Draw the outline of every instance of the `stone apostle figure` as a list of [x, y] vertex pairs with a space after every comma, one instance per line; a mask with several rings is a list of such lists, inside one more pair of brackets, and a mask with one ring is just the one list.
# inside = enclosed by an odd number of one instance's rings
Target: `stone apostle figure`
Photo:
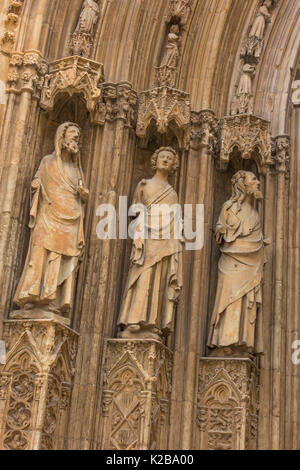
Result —
[[[170, 147], [158, 149], [151, 158], [152, 167], [155, 171], [155, 176], [151, 179], [141, 181], [137, 187], [134, 199], [134, 204], [141, 204], [144, 208], [144, 214], [140, 213], [137, 222], [131, 258], [131, 266], [121, 308], [118, 324], [121, 330], [119, 336], [123, 338], [146, 338], [160, 340], [169, 335], [172, 329], [175, 307], [180, 295], [182, 283], [182, 259], [181, 218], [172, 211], [171, 206], [176, 205], [178, 209], [178, 197], [174, 189], [168, 182], [168, 177], [176, 171], [179, 165], [179, 160], [175, 151]], [[169, 217], [160, 217], [167, 210]]]
[[43, 158], [31, 186], [32, 194], [30, 216], [31, 240], [23, 273], [13, 301], [22, 308], [10, 315], [14, 318], [50, 318], [52, 313], [68, 316], [72, 306], [74, 283], [79, 261], [85, 245], [83, 229], [84, 213], [84, 204], [88, 196], [88, 191], [84, 185], [84, 178], [81, 166], [79, 149], [80, 129], [76, 124], [66, 122], [57, 129], [55, 140], [55, 152]]
[[259, 214], [254, 206], [254, 201], [262, 199], [262, 194], [259, 188], [259, 181], [252, 172], [240, 171], [232, 178], [232, 198], [224, 204], [216, 228], [216, 242], [221, 245], [221, 256], [218, 267], [218, 283], [215, 304], [211, 322], [211, 326], [208, 346], [215, 349], [214, 355], [232, 354], [234, 351], [237, 355], [262, 353], [261, 328], [261, 305], [262, 299], [261, 290], [264, 261], [264, 243]]

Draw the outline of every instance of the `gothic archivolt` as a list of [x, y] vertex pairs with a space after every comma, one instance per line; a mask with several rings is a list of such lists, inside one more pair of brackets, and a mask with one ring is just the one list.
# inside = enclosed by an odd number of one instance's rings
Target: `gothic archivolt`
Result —
[[[0, 257], [1, 268], [0, 338], [7, 353], [0, 368], [0, 444], [4, 449], [216, 449], [297, 448], [297, 422], [288, 416], [297, 416], [298, 405], [292, 390], [298, 387], [296, 367], [289, 358], [300, 328], [297, 316], [298, 268], [297, 242], [299, 229], [297, 221], [298, 135], [298, 105], [292, 97], [298, 77], [299, 47], [299, 1], [169, 0], [118, 2], [86, 0], [44, 2], [7, 0], [0, 8], [0, 100], [1, 224]], [[97, 237], [98, 205], [107, 203], [118, 207], [120, 195], [150, 210], [155, 205], [204, 204], [203, 248], [192, 251], [185, 250], [185, 235], [165, 241], [164, 230], [174, 231], [175, 219], [159, 229], [155, 241], [145, 235], [154, 230], [154, 217], [146, 226], [140, 213], [133, 242], [123, 240], [101, 240]]]

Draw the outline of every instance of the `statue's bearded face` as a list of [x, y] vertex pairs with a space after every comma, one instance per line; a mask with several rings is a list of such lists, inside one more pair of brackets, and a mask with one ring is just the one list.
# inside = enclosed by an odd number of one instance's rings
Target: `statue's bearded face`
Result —
[[75, 126], [70, 126], [66, 131], [64, 138], [63, 147], [65, 149], [70, 153], [74, 155], [79, 153], [79, 145], [80, 133], [79, 129]]
[[160, 152], [157, 158], [156, 168], [159, 170], [164, 170], [169, 172], [167, 173], [171, 173], [173, 169], [175, 161], [175, 156], [172, 152], [165, 150]]
[[262, 200], [263, 198], [262, 192], [260, 190], [260, 183], [256, 176], [252, 173], [248, 172], [250, 173], [246, 173], [244, 183], [247, 194], [250, 195], [254, 196], [254, 198], [258, 200]]

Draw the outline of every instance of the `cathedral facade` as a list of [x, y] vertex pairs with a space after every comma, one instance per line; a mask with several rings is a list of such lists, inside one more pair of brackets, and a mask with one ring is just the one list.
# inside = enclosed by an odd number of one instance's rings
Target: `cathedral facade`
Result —
[[300, 448], [300, 158], [299, 153], [300, 113], [300, 0], [2, 0], [0, 9], [0, 450], [279, 450]]

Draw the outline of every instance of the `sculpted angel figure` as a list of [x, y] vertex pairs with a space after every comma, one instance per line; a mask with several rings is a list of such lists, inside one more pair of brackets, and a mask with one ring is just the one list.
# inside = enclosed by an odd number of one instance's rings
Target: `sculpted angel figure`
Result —
[[170, 33], [168, 34], [168, 38], [167, 43], [164, 54], [161, 64], [161, 67], [169, 66], [170, 67], [174, 67], [174, 69], [177, 65], [178, 60], [179, 56], [179, 26], [177, 25], [172, 25], [170, 29]]
[[[178, 213], [172, 212], [174, 205], [178, 208], [178, 197], [175, 191], [168, 181], [168, 177], [176, 171], [179, 165], [179, 159], [175, 151], [169, 147], [163, 147], [155, 152], [151, 161], [155, 174], [152, 179], [140, 181], [136, 189], [133, 203], [141, 205], [145, 209], [145, 213], [140, 213], [137, 221], [131, 257], [131, 265], [123, 298], [118, 324], [120, 331], [119, 336], [123, 338], [143, 338], [161, 340], [169, 335], [172, 329], [176, 304], [180, 295], [182, 283], [182, 249], [181, 228], [177, 231], [175, 227], [182, 223], [178, 219]], [[162, 217], [163, 213], [167, 217]]]
[[32, 193], [29, 226], [31, 230], [30, 244], [22, 276], [13, 301], [22, 308], [11, 315], [15, 318], [49, 318], [49, 314], [57, 314], [63, 317], [69, 317], [72, 306], [75, 277], [85, 244], [83, 228], [84, 216], [84, 206], [89, 193], [85, 186], [83, 173], [80, 160], [79, 144], [81, 131], [77, 124], [66, 122], [57, 129], [55, 140], [55, 149], [54, 153], [43, 158], [31, 185]]
[[82, 11], [76, 28], [75, 33], [82, 32], [89, 34], [93, 32], [94, 25], [95, 25], [98, 19], [100, 11], [99, 7], [97, 2], [93, 0], [85, 0], [84, 2]]
[[223, 354], [227, 351], [231, 353], [236, 351], [239, 355], [244, 352], [252, 354], [262, 352], [261, 325], [262, 284], [264, 260], [264, 239], [259, 215], [254, 202], [262, 199], [262, 194], [259, 188], [260, 183], [253, 173], [245, 171], [239, 171], [232, 178], [232, 198], [224, 204], [216, 228], [216, 238], [221, 250], [221, 256], [218, 267], [218, 283], [214, 309], [212, 317], [208, 345], [213, 351], [214, 355]]

